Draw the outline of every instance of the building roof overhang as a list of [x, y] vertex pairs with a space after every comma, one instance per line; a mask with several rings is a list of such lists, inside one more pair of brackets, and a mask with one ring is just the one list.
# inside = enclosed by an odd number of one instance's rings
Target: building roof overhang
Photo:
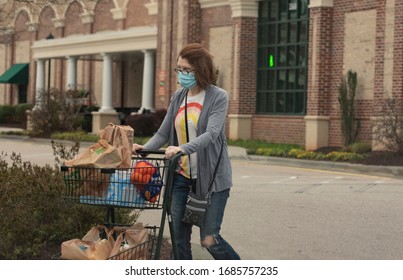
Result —
[[37, 41], [32, 45], [33, 57], [35, 59], [46, 59], [62, 57], [76, 56], [109, 53], [115, 53], [130, 52], [157, 48], [157, 27], [140, 27], [119, 31], [107, 31], [90, 34], [83, 34], [49, 40], [43, 40]]

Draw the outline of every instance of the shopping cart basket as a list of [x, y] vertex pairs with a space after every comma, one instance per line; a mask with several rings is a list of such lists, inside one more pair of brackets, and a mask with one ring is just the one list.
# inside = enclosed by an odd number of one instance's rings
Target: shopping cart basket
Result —
[[[165, 219], [168, 215], [169, 228], [172, 238], [173, 234], [173, 228], [171, 224], [170, 211], [170, 206], [172, 191], [173, 173], [181, 154], [178, 154], [170, 159], [165, 158], [165, 150], [144, 150], [139, 152], [140, 156], [132, 157], [131, 168], [104, 168], [68, 166], [62, 166], [61, 170], [64, 176], [65, 188], [64, 198], [77, 203], [105, 207], [107, 211], [105, 222], [106, 225], [112, 226], [116, 224], [115, 213], [115, 208], [150, 209], [162, 209], [161, 223], [156, 241], [156, 248], [155, 253], [150, 255], [155, 259], [159, 259], [164, 229]], [[174, 256], [177, 257], [175, 242], [171, 237]]]

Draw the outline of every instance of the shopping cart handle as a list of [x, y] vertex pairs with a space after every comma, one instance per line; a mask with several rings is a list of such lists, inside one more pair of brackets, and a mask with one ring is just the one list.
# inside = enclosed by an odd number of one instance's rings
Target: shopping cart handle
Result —
[[165, 150], [154, 150], [142, 149], [144, 150], [140, 150], [136, 151], [139, 155], [146, 156], [149, 154], [158, 154], [163, 155], [165, 154]]
[[[138, 152], [136, 153], [143, 157], [146, 157], [151, 154], [165, 155], [165, 150], [152, 150], [145, 149], [141, 150], [135, 151]], [[184, 155], [182, 152], [180, 152], [176, 154], [175, 155], [172, 159], [176, 159], [179, 158]]]

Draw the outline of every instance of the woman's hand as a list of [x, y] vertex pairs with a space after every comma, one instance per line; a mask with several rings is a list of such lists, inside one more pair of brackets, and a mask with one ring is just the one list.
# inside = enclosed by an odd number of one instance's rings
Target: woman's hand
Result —
[[177, 146], [169, 146], [165, 151], [165, 156], [166, 158], [170, 158], [174, 156], [175, 154], [180, 153], [184, 153], [183, 149], [181, 147]]
[[144, 147], [145, 146], [141, 145], [134, 143], [132, 149], [132, 154], [134, 155], [138, 155], [138, 153], [137, 152], [144, 149]]

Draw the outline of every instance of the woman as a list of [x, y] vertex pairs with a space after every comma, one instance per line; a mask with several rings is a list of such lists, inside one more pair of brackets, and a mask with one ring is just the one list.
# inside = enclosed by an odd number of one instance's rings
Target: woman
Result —
[[[206, 248], [215, 259], [225, 260], [230, 259], [241, 259], [234, 249], [219, 235], [225, 207], [232, 184], [232, 171], [226, 142], [225, 129], [226, 118], [228, 107], [228, 96], [226, 91], [213, 85], [216, 79], [214, 64], [212, 55], [199, 44], [195, 43], [184, 47], [178, 55], [175, 71], [178, 75], [178, 80], [182, 87], [173, 94], [167, 113], [158, 131], [144, 146], [136, 144], [132, 145], [134, 153], [142, 149], [158, 149], [168, 143], [168, 147], [165, 152], [165, 157], [170, 158], [178, 153], [183, 153], [174, 176], [171, 212], [175, 240], [177, 247], [179, 259], [192, 259], [191, 242], [192, 225], [182, 221], [189, 192], [191, 188], [191, 182], [196, 179], [195, 191], [199, 195], [204, 195], [208, 193], [210, 182], [213, 181], [210, 202], [203, 225], [200, 228], [201, 245]], [[185, 118], [189, 121], [186, 129]], [[217, 165], [216, 177], [213, 176]]]

